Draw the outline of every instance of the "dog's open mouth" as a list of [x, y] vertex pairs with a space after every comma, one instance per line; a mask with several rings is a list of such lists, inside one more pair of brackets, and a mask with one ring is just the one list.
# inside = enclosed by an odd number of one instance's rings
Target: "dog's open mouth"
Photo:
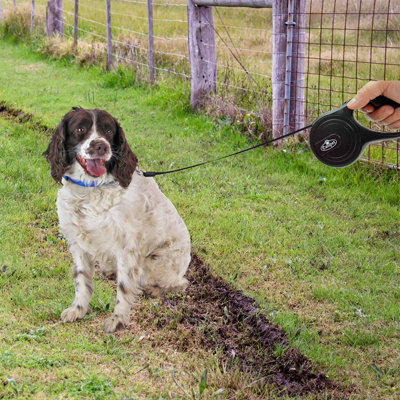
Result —
[[105, 160], [103, 159], [85, 159], [78, 155], [77, 154], [77, 159], [80, 164], [85, 171], [90, 175], [94, 177], [99, 177], [105, 174], [106, 173]]

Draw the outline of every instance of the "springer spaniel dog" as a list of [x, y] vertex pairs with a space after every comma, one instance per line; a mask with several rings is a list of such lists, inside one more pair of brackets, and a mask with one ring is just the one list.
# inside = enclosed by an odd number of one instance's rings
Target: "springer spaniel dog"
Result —
[[124, 132], [117, 120], [104, 110], [73, 108], [63, 118], [53, 135], [47, 150], [43, 153], [50, 164], [52, 178], [63, 186], [58, 192], [57, 207], [61, 231], [67, 239], [74, 262], [73, 273], [75, 296], [71, 306], [64, 310], [61, 315], [62, 322], [72, 322], [82, 318], [89, 312], [89, 303], [93, 289], [92, 280], [95, 265], [99, 265], [105, 274], [116, 274], [117, 280], [116, 304], [112, 316], [105, 321], [103, 327], [105, 332], [110, 333], [128, 325], [130, 309], [138, 295], [144, 293], [156, 297], [166, 292], [184, 290], [188, 283], [184, 276], [190, 261], [190, 236], [184, 222], [171, 202], [161, 191], [153, 178], [144, 177], [137, 165], [138, 160], [127, 143]]

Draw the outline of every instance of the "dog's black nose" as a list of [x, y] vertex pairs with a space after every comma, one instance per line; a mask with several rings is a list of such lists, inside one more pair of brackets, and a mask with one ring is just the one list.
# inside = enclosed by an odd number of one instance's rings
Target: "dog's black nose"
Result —
[[93, 140], [90, 144], [89, 152], [91, 155], [95, 154], [98, 156], [104, 156], [107, 152], [109, 147], [107, 143], [102, 140]]

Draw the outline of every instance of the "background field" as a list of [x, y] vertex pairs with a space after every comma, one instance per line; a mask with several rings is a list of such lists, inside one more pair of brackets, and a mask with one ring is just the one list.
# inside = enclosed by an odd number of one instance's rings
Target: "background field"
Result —
[[[277, 151], [261, 149], [216, 165], [158, 179], [160, 186], [174, 203], [185, 220], [192, 235], [194, 251], [210, 265], [212, 271], [259, 301], [265, 315], [284, 329], [292, 344], [313, 360], [330, 378], [354, 388], [353, 399], [397, 399], [399, 395], [400, 248], [399, 215], [399, 185], [396, 175], [359, 164], [341, 170], [331, 169], [317, 162], [302, 144]], [[142, 300], [133, 315], [135, 321], [141, 321], [129, 331], [107, 337], [101, 331], [101, 323], [112, 308], [115, 291], [110, 283], [97, 278], [92, 306], [95, 312], [78, 324], [59, 324], [60, 313], [72, 300], [73, 284], [70, 275], [71, 260], [64, 241], [59, 238], [55, 204], [57, 188], [50, 180], [48, 168], [41, 154], [50, 139], [33, 126], [0, 120], [0, 262], [1, 268], [0, 373], [3, 384], [0, 393], [3, 398], [189, 398], [192, 388], [198, 398], [200, 377], [206, 367], [211, 371], [203, 398], [284, 398], [283, 394], [258, 394], [251, 391], [252, 381], [234, 371], [219, 370], [214, 354], [196, 347], [178, 350], [163, 342], [163, 332], [157, 334], [144, 317], [158, 308], [152, 300]], [[55, 127], [63, 114], [73, 106], [105, 108], [119, 119], [144, 171], [182, 166], [243, 148], [252, 142], [224, 120], [215, 122], [189, 111], [186, 86], [151, 88], [133, 84], [123, 89], [117, 74], [103, 74], [97, 68], [80, 69], [68, 62], [55, 62], [31, 53], [30, 49], [0, 41], [0, 100], [31, 113], [44, 124]]]
[[[388, 0], [337, 0], [333, 2], [322, 0], [307, 0], [305, 14], [305, 79], [293, 83], [293, 88], [304, 88], [306, 101], [304, 117], [311, 122], [320, 114], [339, 106], [351, 98], [356, 91], [369, 80], [388, 79], [398, 79], [398, 70], [400, 63], [400, 7], [396, 2]], [[272, 20], [272, 9], [252, 9], [215, 7], [214, 11], [217, 46], [218, 78], [218, 93], [209, 101], [205, 112], [214, 118], [223, 118], [235, 123], [244, 132], [254, 138], [267, 138], [271, 131], [271, 116]], [[174, 87], [176, 80], [188, 81], [190, 77], [187, 37], [188, 32], [186, 2], [181, 0], [172, 1], [160, 0], [153, 2], [155, 38], [156, 81]], [[39, 48], [41, 52], [58, 57], [75, 57], [78, 63], [85, 65], [96, 63], [106, 64], [106, 29], [105, 2], [98, 0], [85, 0], [79, 2], [79, 50], [72, 50], [74, 0], [65, 0], [64, 5], [65, 40], [51, 39], [44, 42], [36, 36], [33, 40], [33, 47]], [[126, 64], [132, 69], [134, 79], [140, 82], [149, 81], [147, 23], [147, 2], [140, 0], [114, 0], [112, 6], [113, 36], [113, 52], [114, 62]], [[365, 160], [399, 169], [400, 155], [399, 141], [371, 145], [363, 156]], [[38, 0], [36, 4], [36, 33], [43, 32], [46, 0]], [[18, 2], [19, 7], [26, 8], [25, 23], [28, 32], [30, 23], [30, 3]], [[12, 0], [4, 0], [3, 5], [6, 15], [13, 10]], [[247, 69], [246, 73], [237, 60]]]

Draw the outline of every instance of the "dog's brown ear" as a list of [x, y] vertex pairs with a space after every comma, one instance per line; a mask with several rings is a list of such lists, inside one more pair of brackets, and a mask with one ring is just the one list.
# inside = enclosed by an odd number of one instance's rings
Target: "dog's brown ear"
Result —
[[131, 181], [134, 172], [137, 166], [138, 160], [136, 156], [130, 148], [125, 136], [125, 134], [119, 123], [115, 120], [117, 128], [117, 131], [114, 137], [113, 146], [113, 157], [110, 166], [110, 171], [111, 173], [119, 183], [124, 188], [128, 187]]
[[53, 178], [57, 183], [61, 183], [61, 180], [68, 165], [68, 155], [67, 150], [65, 145], [66, 135], [66, 122], [64, 118], [60, 123], [54, 133], [47, 149], [43, 154], [46, 158], [50, 165], [51, 170], [51, 174]]

